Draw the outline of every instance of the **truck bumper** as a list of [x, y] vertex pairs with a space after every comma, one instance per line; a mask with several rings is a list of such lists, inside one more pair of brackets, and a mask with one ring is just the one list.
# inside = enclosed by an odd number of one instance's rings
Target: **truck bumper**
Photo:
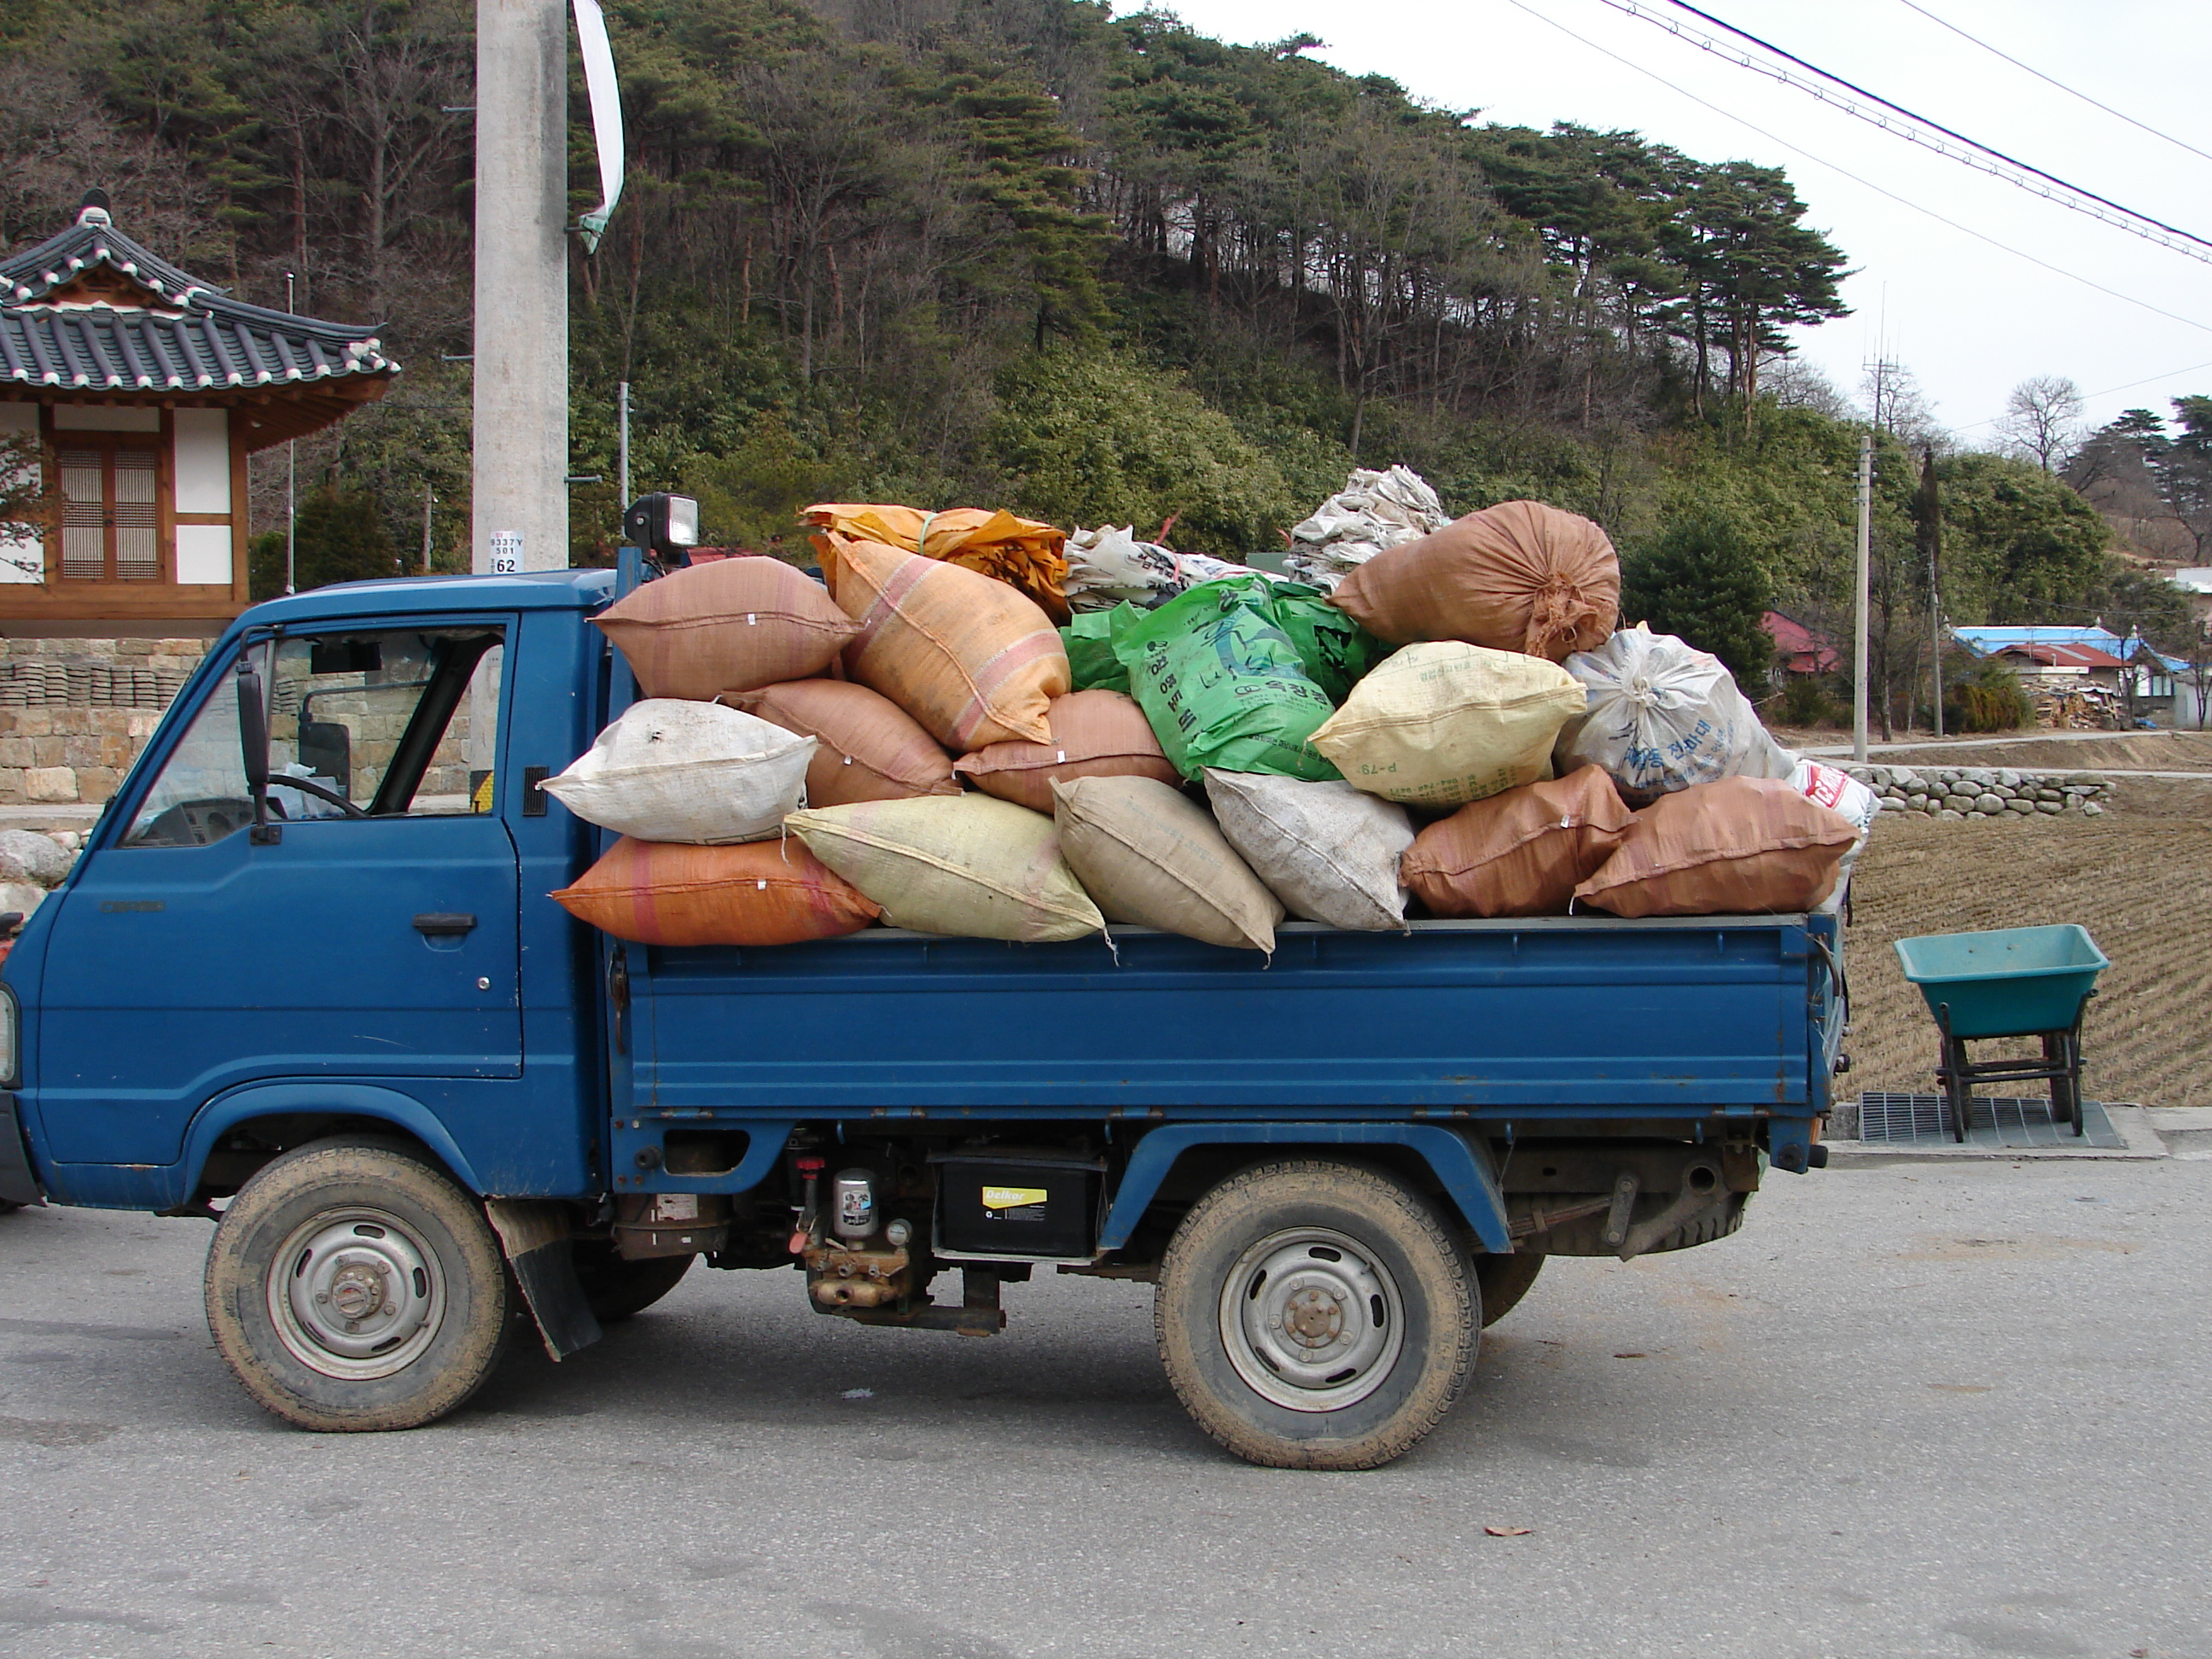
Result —
[[21, 1131], [15, 1096], [0, 1094], [0, 1203], [16, 1205], [36, 1205], [44, 1203], [44, 1195], [31, 1168], [27, 1144]]

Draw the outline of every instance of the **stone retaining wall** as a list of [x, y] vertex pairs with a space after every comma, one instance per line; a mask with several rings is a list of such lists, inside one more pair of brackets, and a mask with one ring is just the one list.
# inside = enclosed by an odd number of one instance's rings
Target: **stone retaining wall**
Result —
[[2039, 773], [2002, 768], [1911, 767], [1852, 764], [1841, 769], [1876, 791], [1884, 812], [1916, 811], [1942, 819], [2051, 816], [2076, 811], [2087, 816], [2101, 815], [2112, 793], [2112, 785], [2103, 779], [2078, 775]]
[[162, 712], [202, 658], [208, 641], [198, 639], [40, 639], [0, 638], [0, 805], [99, 804], [110, 798], [158, 725]]

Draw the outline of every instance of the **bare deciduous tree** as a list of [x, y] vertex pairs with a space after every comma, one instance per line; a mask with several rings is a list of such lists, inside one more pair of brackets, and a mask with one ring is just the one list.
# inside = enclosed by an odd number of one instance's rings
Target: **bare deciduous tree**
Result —
[[2075, 381], [2064, 376], [2039, 375], [2021, 381], [2008, 394], [2004, 415], [1996, 422], [1995, 431], [2014, 453], [2033, 461], [2047, 473], [2060, 469], [2081, 441], [2086, 404]]

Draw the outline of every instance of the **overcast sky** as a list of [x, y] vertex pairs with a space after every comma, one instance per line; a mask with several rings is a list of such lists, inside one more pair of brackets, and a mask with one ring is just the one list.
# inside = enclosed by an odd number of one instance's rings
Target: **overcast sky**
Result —
[[[1847, 392], [1856, 392], [1863, 364], [1882, 350], [1916, 374], [1939, 422], [1970, 442], [1987, 442], [2009, 388], [2030, 374], [2063, 374], [2079, 384], [2098, 422], [2134, 405], [2171, 415], [2166, 398], [2212, 389], [2212, 264], [2168, 251], [1939, 157], [1686, 43], [1598, 0], [1171, 0], [1170, 8], [1197, 30], [1242, 43], [1269, 42], [1306, 31], [1329, 43], [1315, 55], [1351, 72], [1386, 74], [1429, 101], [1509, 124], [1630, 128], [1703, 161], [1743, 159], [1785, 167], [1810, 210], [1805, 220], [1839, 246], [1856, 271], [1842, 289], [1854, 315], [1801, 333], [1801, 351]], [[2168, 224], [2212, 240], [2212, 163], [2027, 75], [1896, 0], [1697, 0], [1702, 9], [1951, 129]], [[2212, 62], [2212, 6], [2204, 0], [1918, 0], [1927, 11], [2136, 120], [2212, 153], [2212, 124], [2202, 119]], [[2048, 263], [2070, 277], [1991, 246], [1992, 240]]]

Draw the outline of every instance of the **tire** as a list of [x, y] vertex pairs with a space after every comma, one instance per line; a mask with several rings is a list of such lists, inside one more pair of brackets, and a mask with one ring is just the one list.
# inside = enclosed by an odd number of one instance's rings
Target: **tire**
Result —
[[[465, 1402], [496, 1369], [514, 1308], [503, 1253], [476, 1199], [412, 1149], [384, 1141], [337, 1140], [305, 1146], [272, 1161], [244, 1185], [219, 1221], [208, 1257], [204, 1287], [209, 1322], [218, 1351], [256, 1403], [295, 1425], [319, 1431], [371, 1431], [413, 1428], [438, 1419]], [[344, 1309], [368, 1306], [348, 1329]]]
[[1479, 1340], [1480, 1296], [1466, 1257], [1431, 1204], [1392, 1176], [1363, 1165], [1289, 1159], [1243, 1170], [1212, 1189], [1187, 1214], [1165, 1251], [1155, 1301], [1156, 1335], [1164, 1369], [1183, 1406], [1204, 1430], [1233, 1455], [1264, 1467], [1358, 1470], [1383, 1465], [1413, 1448], [1443, 1416], [1468, 1382]]
[[1486, 1329], [1501, 1319], [1523, 1299], [1534, 1283], [1547, 1260], [1544, 1253], [1523, 1249], [1510, 1255], [1477, 1254], [1473, 1259], [1473, 1269], [1480, 1290], [1482, 1327]]
[[596, 1241], [578, 1240], [574, 1248], [577, 1275], [592, 1315], [603, 1325], [626, 1320], [665, 1297], [681, 1281], [696, 1258], [690, 1255], [630, 1260], [622, 1258], [609, 1246]]

